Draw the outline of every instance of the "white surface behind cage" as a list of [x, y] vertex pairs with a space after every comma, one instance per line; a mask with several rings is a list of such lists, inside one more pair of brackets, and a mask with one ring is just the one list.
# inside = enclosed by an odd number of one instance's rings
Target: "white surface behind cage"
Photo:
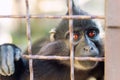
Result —
[[[7, 43], [11, 43], [12, 41], [12, 39], [10, 33], [9, 34], [11, 27], [12, 23], [12, 19], [6, 18], [0, 18], [0, 44]], [[12, 13], [12, 4], [13, 0], [9, 1], [11, 0], [1, 0], [0, 3], [0, 15], [11, 15]]]
[[2, 34], [0, 31], [0, 45], [6, 43], [12, 43], [12, 38], [10, 34], [5, 32], [6, 33], [2, 32]]

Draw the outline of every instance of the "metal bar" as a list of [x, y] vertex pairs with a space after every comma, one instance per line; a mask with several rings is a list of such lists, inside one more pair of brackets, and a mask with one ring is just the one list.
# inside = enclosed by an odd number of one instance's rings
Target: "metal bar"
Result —
[[[69, 40], [70, 44], [70, 68], [71, 66], [70, 71], [70, 76], [71, 80], [75, 80], [74, 76], [75, 78], [74, 71], [74, 52], [73, 39], [73, 20], [71, 19], [69, 19], [69, 26], [70, 38], [70, 42]], [[70, 17], [73, 13], [72, 8], [72, 0], [68, 0], [68, 14]]]
[[[30, 57], [32, 54], [32, 49], [31, 36], [31, 32], [30, 19], [29, 6], [28, 0], [25, 0], [26, 6], [26, 20], [27, 24], [26, 25], [26, 30], [28, 31], [26, 31], [28, 42], [28, 51]], [[34, 80], [33, 77], [34, 77], [33, 74], [33, 60], [31, 59], [29, 59], [29, 64], [30, 76], [30, 80]]]
[[[31, 18], [35, 19], [33, 18], [38, 19], [46, 18], [51, 19], [105, 19], [105, 16], [101, 16], [93, 15], [89, 16], [87, 15], [59, 15], [61, 16], [57, 15], [59, 16], [46, 15], [29, 15], [29, 18]], [[26, 15], [0, 15], [0, 18], [26, 18]]]
[[115, 29], [120, 29], [120, 26], [108, 26], [108, 28]]
[[26, 18], [26, 15], [0, 15], [0, 18]]
[[120, 0], [114, 0], [114, 3], [113, 0], [107, 0], [106, 7], [106, 28], [105, 26], [106, 30], [105, 28], [106, 32], [105, 47], [105, 54], [106, 52], [105, 57], [105, 80], [120, 80], [120, 62], [119, 64], [120, 58], [120, 19], [119, 21], [120, 17], [120, 12], [119, 8], [120, 10], [120, 4], [119, 6]]
[[[70, 60], [70, 57], [68, 56], [47, 56], [35, 55], [29, 56], [31, 55], [22, 55], [23, 58], [30, 59], [41, 59], [52, 60], [50, 59], [59, 60]], [[97, 57], [99, 58], [91, 57], [74, 57], [75, 60], [85, 61], [89, 61], [87, 60], [92, 61], [104, 61], [104, 57]]]
[[40, 15], [36, 16], [32, 15], [31, 18], [48, 18], [52, 19], [50, 18], [55, 19], [60, 19], [58, 18], [65, 19], [104, 19], [105, 17], [104, 16], [100, 16], [94, 15], [90, 16], [84, 15], [85, 16], [81, 15], [63, 15], [59, 16], [45, 15]]

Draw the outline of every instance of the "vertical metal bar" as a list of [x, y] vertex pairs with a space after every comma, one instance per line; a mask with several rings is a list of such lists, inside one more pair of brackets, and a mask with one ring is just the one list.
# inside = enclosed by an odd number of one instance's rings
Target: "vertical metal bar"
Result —
[[119, 6], [120, 0], [114, 0], [114, 3], [113, 0], [107, 0], [106, 9], [106, 34], [105, 45], [106, 43], [105, 48], [106, 50], [105, 51], [106, 55], [105, 53], [105, 80], [120, 80], [120, 61], [119, 63], [120, 59], [120, 18], [119, 14], [120, 16], [120, 12], [119, 8], [120, 10], [120, 4]]
[[[71, 80], [74, 80], [74, 52], [73, 39], [73, 20], [71, 19], [69, 19], [69, 25], [70, 39], [70, 62], [71, 70], [70, 68], [71, 74], [70, 72]], [[73, 12], [72, 7], [72, 0], [68, 0], [68, 9], [69, 15], [70, 17], [73, 13], [72, 10]]]
[[[106, 51], [104, 53], [104, 75], [103, 80], [105, 80], [106, 75], [105, 74], [106, 70], [105, 69], [105, 63], [106, 61], [105, 60], [106, 56], [105, 58], [106, 54]], [[107, 5], [107, 0], [105, 0], [104, 3], [104, 16], [106, 15]], [[106, 34], [106, 16], [104, 19], [104, 22], [105, 32]], [[105, 44], [106, 46], [105, 41], [106, 37], [105, 35], [104, 43], [104, 50], [106, 50], [106, 48]]]
[[[104, 20], [105, 22], [104, 27], [105, 25], [105, 41], [104, 39], [105, 43], [104, 41], [105, 45], [104, 46], [105, 50], [104, 54], [105, 58], [106, 59], [106, 55], [107, 57], [106, 53], [107, 55], [106, 50], [107, 46], [106, 45], [106, 36], [107, 30], [106, 32], [107, 23], [106, 25], [107, 21], [107, 18], [106, 20], [107, 14], [106, 15], [107, 9], [107, 0], [105, 0], [105, 5], [104, 10], [105, 16], [106, 16]], [[107, 66], [106, 68], [106, 61], [108, 60], [105, 60], [104, 59], [104, 68], [105, 66], [104, 73], [105, 73], [104, 76], [104, 80], [108, 80], [106, 78], [106, 76], [108, 76], [106, 72], [107, 70], [106, 71]]]
[[[28, 0], [26, 0], [26, 23], [27, 21], [26, 26], [26, 31], [27, 29], [26, 33], [27, 31], [26, 35], [27, 33], [28, 45], [28, 52], [31, 57], [32, 53], [32, 47], [31, 36], [31, 32], [30, 19], [29, 6]], [[30, 80], [33, 80], [33, 64], [32, 66], [33, 60], [31, 59], [29, 59], [29, 64], [30, 76]]]

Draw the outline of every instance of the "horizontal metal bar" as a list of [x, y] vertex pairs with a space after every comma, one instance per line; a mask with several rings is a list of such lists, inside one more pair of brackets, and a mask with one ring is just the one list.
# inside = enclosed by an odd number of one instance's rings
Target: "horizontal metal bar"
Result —
[[[28, 17], [33, 18], [37, 18], [37, 19], [41, 18], [39, 19], [43, 18], [56, 19], [61, 19], [59, 18], [64, 19], [105, 19], [105, 16], [101, 16], [93, 15], [90, 16], [86, 15], [70, 15], [72, 16], [67, 15], [63, 16], [65, 15], [56, 16], [48, 15], [31, 15]], [[0, 18], [26, 18], [28, 16], [24, 15], [0, 15]]]
[[120, 29], [120, 26], [107, 26], [107, 28], [116, 29]]
[[26, 16], [24, 15], [0, 15], [0, 18], [26, 18]]
[[[23, 58], [30, 59], [44, 59], [49, 60], [53, 59], [58, 60], [70, 60], [70, 57], [68, 56], [48, 56], [34, 55], [22, 55]], [[85, 61], [89, 60], [90, 61], [104, 61], [104, 57], [74, 57], [75, 60]]]

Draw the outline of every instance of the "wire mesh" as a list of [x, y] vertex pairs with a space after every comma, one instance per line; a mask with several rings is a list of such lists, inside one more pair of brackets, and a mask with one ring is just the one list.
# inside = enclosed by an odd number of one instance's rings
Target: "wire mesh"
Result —
[[[73, 48], [74, 49], [73, 45], [72, 41], [73, 43], [73, 19], [105, 19], [105, 17], [104, 16], [92, 15], [91, 16], [85, 15], [74, 15], [73, 17], [72, 12], [72, 0], [67, 0], [68, 4], [68, 7], [69, 15], [54, 16], [48, 15], [30, 15], [29, 4], [29, 0], [25, 0], [26, 6], [26, 15], [0, 15], [0, 18], [25, 18], [26, 20], [26, 32], [28, 43], [28, 51], [29, 55], [22, 55], [23, 58], [29, 59], [29, 63], [30, 75], [30, 80], [34, 80], [33, 67], [33, 59], [49, 59], [64, 60], [70, 60], [70, 67], [71, 65], [70, 74], [71, 80], [72, 80], [76, 79], [74, 77], [74, 60], [79, 60], [83, 61], [87, 60], [96, 61], [104, 61], [104, 57], [97, 58], [91, 57], [74, 57], [74, 52]], [[62, 57], [64, 56], [44, 56], [36, 55], [32, 55], [32, 50], [31, 35], [31, 30], [30, 19], [32, 18], [39, 19], [43, 18], [52, 19], [69, 19], [69, 24], [70, 40], [70, 57], [66, 56]]]

